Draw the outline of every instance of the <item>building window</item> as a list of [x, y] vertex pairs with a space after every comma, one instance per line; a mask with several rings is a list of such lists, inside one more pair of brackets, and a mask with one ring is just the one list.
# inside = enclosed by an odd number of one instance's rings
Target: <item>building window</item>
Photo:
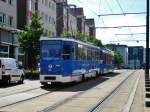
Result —
[[51, 16], [49, 16], [49, 24], [51, 21]]
[[41, 12], [41, 16], [44, 22], [44, 14], [45, 13]]
[[55, 19], [53, 17], [53, 23], [55, 26]]
[[45, 0], [45, 6], [47, 6], [48, 2], [49, 1]]
[[44, 4], [44, 0], [42, 0], [42, 4]]
[[2, 0], [0, 1], [6, 2], [6, 0]]
[[11, 27], [13, 22], [13, 17], [11, 16], [9, 16], [8, 22]]
[[9, 55], [9, 49], [8, 51], [9, 47], [4, 45], [0, 45], [0, 57], [8, 57]]
[[7, 15], [3, 14], [3, 23], [6, 23], [6, 16]]
[[46, 13], [45, 18], [46, 23], [48, 20], [48, 15]]
[[49, 31], [49, 35], [51, 36], [51, 31]]
[[56, 33], [52, 32], [52, 36], [55, 36], [55, 34]]
[[12, 0], [8, 0], [8, 2], [11, 6], [12, 4]]
[[49, 2], [49, 9], [51, 6], [51, 2]]
[[3, 21], [3, 16], [0, 12], [0, 23], [4, 22]]
[[52, 9], [55, 10], [55, 7], [53, 3], [52, 5]]
[[6, 15], [2, 13], [0, 13], [0, 23], [6, 23]]

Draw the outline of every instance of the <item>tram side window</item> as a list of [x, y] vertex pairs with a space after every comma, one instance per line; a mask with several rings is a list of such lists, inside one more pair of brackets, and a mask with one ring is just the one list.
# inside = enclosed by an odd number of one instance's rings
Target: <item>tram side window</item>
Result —
[[69, 60], [70, 58], [70, 51], [71, 53], [70, 49], [70, 45], [64, 45], [63, 48], [63, 59], [65, 60]]
[[87, 52], [87, 60], [90, 60], [90, 51], [88, 47]]
[[75, 48], [75, 59], [78, 60], [78, 44], [76, 43], [74, 44]]
[[84, 49], [80, 48], [78, 48], [78, 60], [85, 60], [86, 58], [86, 53], [85, 55]]

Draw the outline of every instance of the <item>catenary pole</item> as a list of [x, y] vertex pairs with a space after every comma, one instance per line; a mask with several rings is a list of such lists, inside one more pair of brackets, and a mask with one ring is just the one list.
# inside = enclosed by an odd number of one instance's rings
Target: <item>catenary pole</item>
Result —
[[147, 7], [147, 11], [146, 22], [146, 68], [145, 73], [146, 77], [150, 78], [149, 77], [149, 0], [147, 0], [146, 3]]

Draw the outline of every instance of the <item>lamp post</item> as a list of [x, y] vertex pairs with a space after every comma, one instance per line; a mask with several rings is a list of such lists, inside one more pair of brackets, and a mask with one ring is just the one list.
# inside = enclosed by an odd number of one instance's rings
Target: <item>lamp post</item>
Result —
[[1, 28], [0, 30], [0, 45], [1, 43]]
[[146, 23], [146, 65], [145, 76], [149, 78], [149, 0], [146, 1], [147, 6], [147, 10]]
[[13, 58], [15, 57], [14, 52], [14, 36], [16, 32], [15, 30], [11, 30], [12, 37], [11, 41], [12, 47], [11, 46], [12, 55], [11, 53], [10, 57]]

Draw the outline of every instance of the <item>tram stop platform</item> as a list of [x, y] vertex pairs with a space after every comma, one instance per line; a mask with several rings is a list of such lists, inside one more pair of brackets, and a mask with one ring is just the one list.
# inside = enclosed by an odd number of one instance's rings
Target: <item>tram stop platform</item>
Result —
[[[150, 81], [148, 77], [145, 77], [145, 73], [144, 70], [127, 70], [126, 72], [122, 73], [121, 74], [119, 77], [115, 77], [110, 80], [110, 83], [106, 81], [106, 86], [105, 83], [99, 85], [90, 91], [85, 93], [86, 94], [81, 95], [70, 102], [69, 102], [51, 112], [65, 112], [67, 108], [67, 110], [73, 112], [87, 112], [87, 111], [90, 112], [150, 112]], [[118, 82], [123, 82], [120, 87], [111, 95], [107, 98], [103, 98], [104, 94], [107, 96], [106, 94], [110, 92], [111, 93], [110, 91], [114, 86], [119, 84], [120, 83]], [[94, 103], [97, 102], [95, 108], [92, 107], [90, 110], [87, 109], [88, 108]], [[104, 101], [100, 100], [99, 104], [97, 100], [98, 99], [104, 99]], [[123, 81], [123, 79], [127, 79], [124, 82]]]
[[[121, 79], [125, 79], [125, 80], [117, 90], [105, 100], [101, 102], [100, 104], [97, 103], [95, 107], [96, 108], [92, 108], [87, 112], [150, 112], [150, 81], [148, 77], [145, 77], [145, 73], [144, 70], [133, 70], [135, 71], [129, 74], [131, 75], [127, 75], [128, 72], [131, 72], [131, 70], [127, 70], [126, 72], [122, 73], [119, 77], [113, 78], [111, 79], [109, 84], [106, 82], [107, 83], [105, 87], [105, 83], [94, 88], [94, 90], [84, 93], [86, 94], [81, 95], [73, 100], [69, 103], [65, 104], [61, 107], [60, 107], [53, 111], [54, 112], [61, 112], [59, 111], [65, 112], [66, 108], [68, 111], [77, 112], [84, 112], [88, 111], [86, 109], [90, 107], [91, 105], [95, 103], [97, 99], [103, 99], [101, 96], [104, 96], [102, 90], [105, 90], [105, 94], [109, 93], [110, 89], [116, 85], [118, 84], [115, 82], [120, 82], [124, 81]], [[95, 98], [95, 100], [90, 100], [93, 98]], [[122, 78], [124, 77], [129, 77], [127, 78]], [[86, 101], [85, 99], [86, 97]]]
[[[145, 71], [143, 70], [137, 70], [138, 72], [133, 73], [135, 74], [131, 79], [130, 81], [126, 82], [125, 86], [121, 87], [124, 88], [119, 90], [121, 91], [120, 93], [118, 89], [118, 93], [117, 91], [116, 96], [114, 95], [106, 104], [102, 109], [97, 109], [98, 112], [150, 112], [150, 77], [146, 76], [148, 77], [145, 76]], [[130, 91], [134, 91], [133, 89], [135, 88], [135, 90], [134, 94], [127, 92], [127, 88], [129, 91], [130, 86], [132, 86], [132, 83], [134, 87], [130, 89], [132, 90]], [[133, 83], [133, 80], [138, 79], [138, 78], [134, 78], [136, 77], [140, 77], [136, 84]], [[135, 80], [134, 82], [136, 82]], [[127, 99], [129, 100], [126, 100]]]

